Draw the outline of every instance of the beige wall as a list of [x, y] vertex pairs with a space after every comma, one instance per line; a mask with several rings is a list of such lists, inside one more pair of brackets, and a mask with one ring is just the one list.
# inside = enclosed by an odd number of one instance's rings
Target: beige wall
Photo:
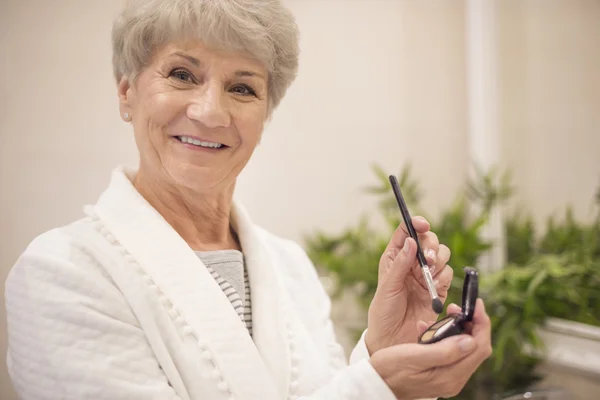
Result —
[[[426, 190], [455, 191], [466, 168], [466, 121], [465, 117], [463, 19], [460, 3], [425, 1], [417, 8], [413, 2], [377, 1], [319, 1], [289, 1], [302, 29], [302, 63], [298, 79], [266, 132], [265, 139], [239, 186], [240, 193], [262, 223], [284, 235], [298, 239], [302, 233], [315, 227], [338, 229], [351, 223], [358, 214], [371, 210], [372, 200], [358, 191], [360, 187], [374, 182], [369, 163], [377, 162], [396, 174], [404, 162], [413, 162]], [[423, 204], [430, 209], [437, 209], [440, 201], [431, 192]], [[274, 213], [273, 204], [277, 204], [278, 211]], [[430, 26], [422, 30], [424, 22]], [[445, 173], [438, 173], [441, 165]]]
[[[358, 191], [361, 186], [373, 182], [369, 164], [376, 161], [395, 174], [404, 162], [412, 161], [426, 195], [422, 205], [433, 212], [446, 205], [445, 192], [454, 196], [467, 170], [465, 30], [464, 2], [440, 0], [352, 0], [286, 0], [297, 16], [302, 32], [300, 75], [265, 132], [264, 140], [238, 184], [239, 194], [258, 222], [279, 234], [299, 240], [312, 229], [336, 230], [353, 223], [358, 215], [371, 209], [373, 201]], [[136, 155], [129, 127], [120, 121], [110, 66], [110, 22], [121, 0], [2, 0], [0, 8], [0, 86], [0, 278], [2, 282], [19, 253], [33, 237], [43, 231], [81, 216], [82, 205], [94, 201], [107, 182], [110, 169], [118, 163], [135, 161]], [[513, 0], [499, 5], [501, 58], [503, 159], [519, 171], [520, 197], [539, 213], [546, 213], [571, 201], [584, 216], [590, 196], [600, 177], [600, 91], [599, 2], [594, 0], [533, 1]], [[3, 360], [5, 353], [4, 309], [0, 314], [0, 398], [11, 399]]]
[[499, 31], [500, 58], [502, 155], [505, 163], [514, 170], [519, 202], [527, 206], [539, 221], [552, 213], [562, 215], [566, 204], [572, 204], [579, 219], [589, 218], [594, 191], [600, 184], [600, 0], [503, 0], [497, 2], [500, 20]]

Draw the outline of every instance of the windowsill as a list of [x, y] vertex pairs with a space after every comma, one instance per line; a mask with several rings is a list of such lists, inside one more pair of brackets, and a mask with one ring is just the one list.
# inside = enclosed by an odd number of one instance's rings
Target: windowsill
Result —
[[549, 364], [552, 364], [575, 369], [586, 372], [600, 375], [600, 327], [593, 326], [576, 322], [555, 318], [548, 318], [546, 325], [539, 332], [541, 338], [545, 345], [545, 358]]

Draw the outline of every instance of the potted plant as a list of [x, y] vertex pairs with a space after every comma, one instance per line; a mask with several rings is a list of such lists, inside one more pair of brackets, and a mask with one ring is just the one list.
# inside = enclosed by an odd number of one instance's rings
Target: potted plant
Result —
[[[564, 221], [558, 222], [551, 218], [544, 234], [538, 235], [530, 217], [516, 214], [507, 219], [505, 225], [507, 236], [507, 264], [495, 274], [482, 274], [480, 292], [485, 301], [492, 320], [493, 354], [471, 379], [457, 399], [484, 399], [492, 396], [530, 387], [543, 377], [535, 369], [546, 354], [543, 338], [548, 339], [550, 330], [546, 329], [550, 317], [565, 318], [591, 325], [600, 325], [600, 264], [600, 212], [592, 225], [577, 224], [568, 209]], [[333, 298], [351, 291], [365, 315], [376, 288], [378, 261], [389, 239], [401, 220], [393, 194], [390, 189], [387, 175], [375, 164], [373, 168], [378, 180], [376, 185], [366, 188], [367, 192], [379, 197], [378, 210], [384, 221], [383, 228], [377, 230], [371, 225], [374, 215], [361, 217], [357, 225], [346, 229], [337, 235], [329, 235], [319, 231], [305, 237], [307, 252], [317, 267], [334, 281]], [[463, 275], [462, 266], [476, 265], [478, 258], [493, 245], [482, 238], [482, 230], [487, 222], [492, 209], [509, 199], [513, 192], [508, 173], [500, 174], [494, 169], [485, 173], [480, 170], [476, 180], [467, 182], [465, 192], [459, 194], [449, 208], [443, 211], [438, 219], [428, 218], [441, 243], [445, 243], [452, 251], [451, 265], [454, 269], [455, 277], [446, 302], [460, 303]], [[420, 192], [418, 185], [412, 180], [409, 166], [402, 169], [399, 180], [407, 203], [413, 213], [428, 216], [419, 208]], [[364, 326], [354, 332], [357, 336]], [[597, 201], [600, 206], [600, 190]]]

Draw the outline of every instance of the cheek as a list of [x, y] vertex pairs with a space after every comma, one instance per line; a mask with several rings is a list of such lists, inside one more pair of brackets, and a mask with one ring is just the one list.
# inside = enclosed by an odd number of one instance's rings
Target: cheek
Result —
[[157, 94], [148, 98], [148, 102], [144, 106], [146, 112], [148, 124], [151, 127], [155, 127], [162, 128], [173, 122], [173, 120], [177, 118], [178, 115], [185, 115], [185, 102], [177, 96], [166, 94]]
[[260, 141], [264, 127], [265, 114], [260, 110], [252, 109], [254, 110], [249, 110], [238, 117], [236, 125], [241, 137], [242, 143], [243, 144], [254, 146]]

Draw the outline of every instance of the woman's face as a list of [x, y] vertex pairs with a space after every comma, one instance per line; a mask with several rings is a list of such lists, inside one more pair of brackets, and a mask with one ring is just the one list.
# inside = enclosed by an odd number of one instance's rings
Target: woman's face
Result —
[[216, 52], [197, 42], [185, 44], [169, 44], [157, 50], [150, 64], [139, 75], [137, 80], [132, 84], [125, 79], [119, 85], [122, 115], [128, 112], [134, 128], [135, 139], [140, 153], [140, 172], [155, 184], [172, 184], [198, 192], [230, 186], [247, 163], [260, 139], [267, 113], [268, 76], [266, 68], [259, 62], [240, 54]]

